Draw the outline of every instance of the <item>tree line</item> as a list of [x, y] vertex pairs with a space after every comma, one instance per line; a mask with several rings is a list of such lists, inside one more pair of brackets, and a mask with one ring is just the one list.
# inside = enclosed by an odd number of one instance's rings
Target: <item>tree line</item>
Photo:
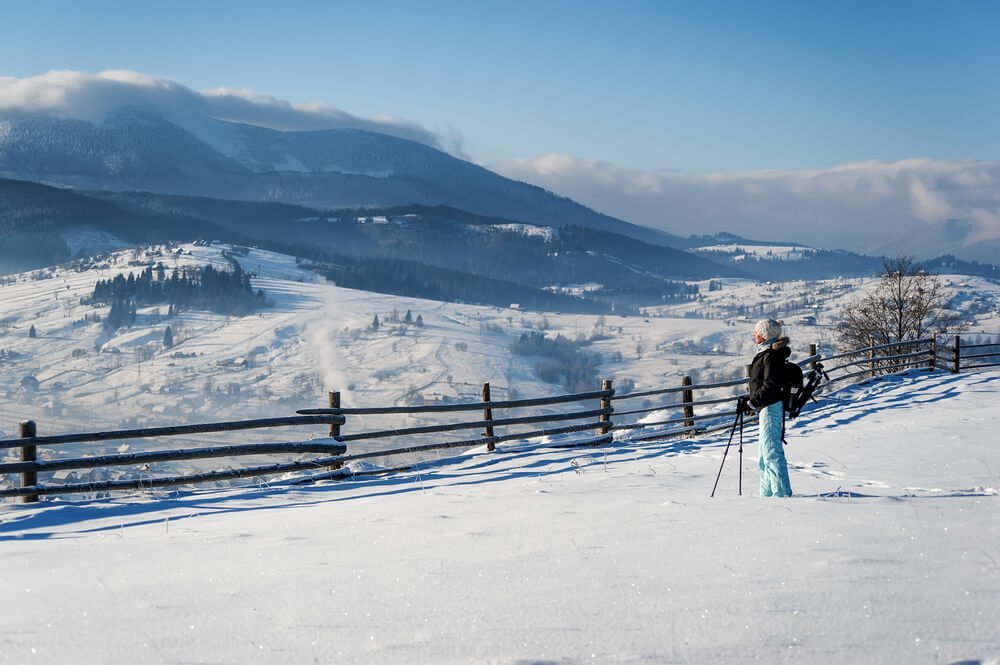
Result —
[[127, 277], [120, 274], [111, 279], [98, 281], [90, 299], [91, 304], [111, 304], [111, 310], [104, 321], [111, 330], [134, 323], [138, 306], [170, 304], [169, 315], [185, 309], [202, 309], [225, 315], [240, 316], [249, 314], [265, 306], [266, 300], [263, 290], [253, 291], [249, 276], [237, 265], [230, 271], [217, 269], [212, 266], [195, 267], [174, 270], [168, 278], [162, 262], [155, 267], [150, 266], [137, 275], [130, 272]]

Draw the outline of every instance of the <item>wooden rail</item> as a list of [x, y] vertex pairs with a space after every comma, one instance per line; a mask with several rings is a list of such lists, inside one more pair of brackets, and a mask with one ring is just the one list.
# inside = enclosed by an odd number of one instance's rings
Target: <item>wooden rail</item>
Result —
[[298, 416], [185, 425], [84, 433], [77, 433], [38, 437], [32, 429], [32, 435], [25, 435], [23, 431], [20, 439], [0, 440], [0, 449], [30, 445], [49, 445], [129, 439], [234, 431], [285, 426], [324, 424], [343, 424], [346, 418], [333, 414]]
[[25, 502], [34, 502], [42, 495], [173, 486], [199, 482], [266, 475], [298, 468], [309, 468], [314, 462], [303, 463], [299, 466], [268, 465], [186, 476], [162, 477], [131, 481], [112, 481], [44, 486], [38, 485], [37, 472], [130, 465], [141, 465], [158, 462], [221, 457], [238, 457], [264, 454], [317, 452], [338, 455], [346, 451], [346, 445], [331, 439], [297, 442], [237, 445], [191, 449], [154, 451], [126, 454], [80, 457], [37, 461], [37, 447], [67, 444], [247, 430], [252, 429], [321, 424], [342, 425], [345, 421], [344, 416], [333, 414], [299, 416], [109, 431], [42, 436], [37, 436], [37, 425], [29, 420], [21, 422], [21, 435], [20, 439], [0, 440], [0, 449], [21, 447], [21, 461], [0, 464], [0, 473], [21, 473], [21, 482], [18, 488], [0, 489], [0, 497], [22, 497]]
[[167, 461], [175, 461], [283, 453], [324, 453], [328, 455], [344, 454], [347, 447], [330, 439], [317, 439], [303, 442], [230, 445], [208, 448], [166, 450], [114, 455], [106, 455], [80, 458], [39, 461], [33, 460], [0, 464], [0, 473], [15, 473], [64, 470], [112, 466], [137, 465]]
[[[314, 414], [355, 415], [387, 415], [441, 413], [447, 413], [463, 411], [479, 411], [484, 409], [484, 402], [463, 403], [391, 407], [346, 408], [322, 408], [297, 410], [296, 413], [306, 415]], [[495, 401], [489, 403], [492, 408], [505, 409], [552, 405], [611, 397], [615, 392], [610, 388], [597, 391], [530, 399]]]
[[[954, 374], [964, 369], [973, 369], [1000, 366], [1000, 341], [993, 343], [963, 344], [960, 335], [955, 335], [948, 351], [951, 355], [950, 369]], [[980, 352], [966, 353], [965, 350], [980, 350], [983, 349], [993, 349], [988, 352]], [[973, 363], [968, 363], [969, 360], [978, 361]], [[981, 362], [988, 359], [992, 362]]]
[[[404, 446], [345, 455], [342, 462], [364, 459], [379, 458], [441, 450], [485, 446], [488, 452], [495, 451], [498, 443], [589, 431], [594, 431], [596, 435], [583, 441], [581, 445], [598, 445], [612, 442], [612, 399], [615, 395], [612, 380], [604, 379], [599, 390], [538, 398], [511, 400], [492, 400], [489, 383], [483, 384], [483, 401], [398, 407], [341, 407], [325, 409], [301, 409], [298, 414], [369, 415], [439, 415], [474, 411], [483, 414], [481, 419], [340, 434], [338, 440], [343, 442], [366, 441], [404, 437], [445, 434], [473, 429], [483, 429], [484, 435], [479, 437]], [[501, 416], [505, 411], [557, 406], [586, 402], [593, 404], [593, 400], [599, 400], [596, 408], [506, 417]], [[564, 426], [521, 429], [520, 426], [548, 425], [581, 420], [585, 422]], [[505, 433], [497, 433], [502, 428], [508, 429]]]

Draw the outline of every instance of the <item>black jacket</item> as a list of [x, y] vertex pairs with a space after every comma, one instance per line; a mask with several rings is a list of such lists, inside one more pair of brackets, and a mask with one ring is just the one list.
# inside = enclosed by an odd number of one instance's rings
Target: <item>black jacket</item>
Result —
[[777, 402], [782, 401], [784, 380], [783, 373], [784, 365], [791, 353], [787, 337], [781, 337], [768, 348], [756, 355], [752, 361], [749, 373], [749, 402], [751, 407], [757, 410]]

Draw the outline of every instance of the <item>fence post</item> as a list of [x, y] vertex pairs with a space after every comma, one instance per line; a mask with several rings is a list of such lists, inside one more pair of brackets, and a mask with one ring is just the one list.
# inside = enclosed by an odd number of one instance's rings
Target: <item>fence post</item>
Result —
[[[341, 406], [341, 393], [338, 391], [330, 391], [328, 394], [328, 404], [330, 409], [339, 409]], [[341, 434], [341, 426], [338, 424], [331, 424], [329, 427], [329, 436], [332, 438], [339, 438]], [[326, 469], [333, 471], [342, 468], [343, 464], [339, 462], [330, 465]]]
[[[20, 438], [32, 438], [36, 436], [37, 432], [36, 423], [31, 420], [25, 420], [20, 422]], [[21, 487], [31, 487], [37, 485], [37, 471], [23, 471], [20, 476], [21, 482]], [[28, 445], [21, 448], [21, 462], [37, 461], [37, 450], [35, 445]], [[34, 494], [24, 495], [22, 499], [22, 503], [30, 503], [38, 501], [38, 495]]]
[[[609, 433], [611, 425], [610, 414], [599, 415], [599, 420], [602, 424], [598, 429], [599, 435], [605, 435]], [[612, 409], [612, 399], [609, 395], [600, 399], [600, 409]], [[603, 379], [601, 387], [601, 391], [608, 391], [612, 390], [612, 379]]]
[[[694, 419], [693, 398], [693, 391], [689, 389], [682, 390], [682, 396], [684, 423], [684, 428], [693, 428], [695, 423]], [[692, 380], [690, 376], [684, 376], [682, 382], [682, 386], [692, 386]]]
[[869, 339], [869, 347], [868, 351], [869, 361], [869, 372], [870, 378], [874, 378], [876, 375], [875, 368], [874, 337], [870, 336]]
[[[341, 393], [338, 391], [328, 392], [328, 403], [330, 409], [339, 409], [341, 406]], [[336, 438], [341, 435], [341, 426], [338, 424], [331, 424], [329, 427], [329, 437]]]
[[934, 371], [936, 368], [936, 338], [934, 337], [930, 338], [929, 350], [929, 370]]
[[[494, 429], [492, 425], [487, 425], [485, 429], [485, 436], [491, 439], [487, 444], [488, 451], [495, 451], [495, 443], [492, 439], [494, 436]], [[491, 391], [489, 382], [485, 382], [482, 387], [482, 400], [484, 404], [488, 404], [491, 400]], [[487, 405], [484, 409], [484, 420], [488, 421], [492, 421], [492, 408]]]
[[[817, 353], [817, 343], [809, 343], [809, 349], [808, 353], [809, 357], [814, 357]], [[810, 361], [810, 369], [815, 369], [816, 364], [816, 360]]]
[[960, 373], [960, 336], [955, 334], [953, 342], [953, 369], [954, 373]]

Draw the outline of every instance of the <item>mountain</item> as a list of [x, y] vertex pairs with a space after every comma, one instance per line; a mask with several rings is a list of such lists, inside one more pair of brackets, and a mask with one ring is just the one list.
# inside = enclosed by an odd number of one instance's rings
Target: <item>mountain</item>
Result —
[[939, 224], [925, 227], [897, 238], [894, 242], [878, 248], [881, 253], [890, 254], [906, 254], [925, 257], [951, 254], [968, 261], [995, 263], [1000, 259], [1000, 238], [990, 236], [990, 232], [982, 223], [969, 219], [949, 219]]
[[81, 193], [30, 182], [0, 178], [0, 273], [7, 273], [53, 265], [82, 254], [131, 244], [218, 237], [238, 242], [247, 240], [246, 235], [223, 229], [212, 222], [177, 213], [151, 210], [135, 212], [126, 210], [114, 203], [87, 196]]
[[319, 208], [385, 207], [403, 205], [446, 205], [479, 214], [556, 227], [575, 225], [613, 232], [663, 246], [686, 247], [684, 239], [607, 216], [540, 188], [504, 177], [421, 143], [385, 134], [351, 129], [312, 131], [282, 131], [199, 116], [169, 119], [153, 112], [122, 108], [97, 123], [36, 113], [16, 112], [0, 115], [0, 175], [76, 188], [118, 191], [143, 191], [261, 202], [277, 202]]
[[[91, 196], [104, 198], [139, 214], [166, 213], [205, 220], [213, 225], [262, 240], [335, 247], [339, 253], [391, 256], [487, 274], [504, 272], [506, 278], [553, 283], [583, 281], [607, 281], [619, 272], [671, 279], [705, 279], [720, 276], [746, 276], [737, 267], [723, 267], [700, 256], [635, 239], [630, 236], [577, 225], [562, 226], [527, 224], [514, 219], [486, 216], [447, 206], [406, 205], [386, 208], [321, 210], [285, 204], [257, 203], [130, 192], [90, 192]], [[590, 264], [569, 269], [570, 261]]]
[[[681, 238], [615, 219], [534, 186], [503, 177], [420, 142], [363, 130], [281, 131], [191, 114], [166, 116], [146, 110], [122, 107], [95, 122], [20, 111], [0, 113], [0, 175], [14, 176], [0, 183], [0, 235], [3, 272], [46, 266], [89, 251], [138, 243], [216, 239], [239, 243], [279, 243], [285, 251], [319, 255], [318, 261], [367, 258], [403, 260], [539, 288], [559, 288], [587, 283], [599, 283], [604, 296], [632, 306], [649, 304], [676, 292], [670, 281], [732, 276], [770, 280], [868, 274], [878, 269], [878, 260], [844, 252], [811, 251], [793, 264], [720, 251], [680, 252], [710, 245], [774, 245], [733, 236]], [[933, 239], [942, 250], [975, 244], [977, 230], [959, 222], [942, 227], [945, 237]], [[383, 227], [358, 222], [363, 216], [393, 218], [396, 223]], [[980, 260], [989, 261], [1000, 247], [980, 242]], [[334, 228], [327, 220], [345, 220]]]
[[442, 206], [410, 206], [372, 210], [320, 210], [287, 204], [245, 202], [140, 192], [92, 192], [72, 191], [31, 182], [0, 179], [0, 273], [41, 268], [87, 254], [152, 242], [183, 242], [200, 239], [268, 247], [306, 259], [339, 283], [361, 289], [421, 297], [505, 305], [516, 302], [528, 307], [565, 311], [615, 311], [691, 297], [698, 290], [682, 280], [703, 280], [718, 276], [746, 277], [738, 267], [721, 265], [689, 253], [582, 226], [549, 227], [489, 217]]

